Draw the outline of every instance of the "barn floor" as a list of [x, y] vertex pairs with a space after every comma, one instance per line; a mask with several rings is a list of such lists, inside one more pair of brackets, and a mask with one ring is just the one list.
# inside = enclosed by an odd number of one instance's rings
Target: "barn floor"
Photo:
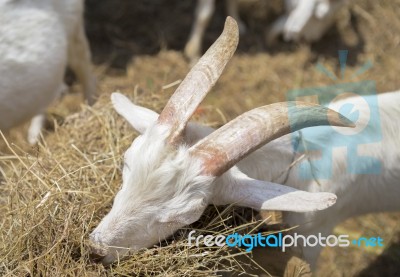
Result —
[[[341, 23], [330, 31], [323, 40], [312, 45], [278, 43], [273, 46], [266, 46], [263, 39], [264, 27], [276, 18], [281, 6], [275, 1], [250, 0], [244, 4], [243, 17], [248, 27], [248, 33], [242, 36], [237, 53], [232, 60], [221, 78], [195, 115], [196, 120], [219, 126], [251, 108], [279, 101], [284, 101], [289, 90], [296, 88], [321, 87], [339, 83], [374, 80], [378, 92], [400, 89], [400, 18], [400, 0], [369, 1], [365, 0], [352, 1], [350, 12], [340, 14]], [[92, 47], [99, 94], [108, 94], [118, 90], [130, 96], [151, 93], [160, 104], [159, 109], [176, 87], [173, 83], [182, 79], [190, 67], [181, 52], [190, 29], [194, 6], [188, 1], [175, 1], [176, 9], [168, 8], [173, 1], [140, 1], [104, 0], [101, 4], [94, 0], [87, 0], [86, 20], [88, 36]], [[385, 240], [384, 248], [339, 248], [325, 249], [320, 260], [316, 276], [400, 276], [400, 213], [369, 215], [349, 220], [339, 225], [335, 230], [335, 234], [348, 234], [352, 237], [369, 236], [380, 236]], [[49, 110], [49, 117], [62, 122], [67, 115], [80, 110], [80, 87], [69, 78], [71, 85], [71, 92]], [[223, 4], [218, 2], [216, 14], [206, 34], [204, 48], [208, 47], [219, 34], [225, 15]], [[24, 141], [26, 126], [13, 130], [8, 136], [9, 141], [29, 151], [34, 151]], [[337, 50], [348, 50], [347, 68], [341, 79]], [[316, 69], [316, 64], [321, 64], [339, 77], [334, 81]], [[370, 60], [374, 66], [354, 79], [353, 74]], [[4, 144], [0, 143], [0, 151], [7, 152]], [[165, 10], [174, 13], [168, 15]]]

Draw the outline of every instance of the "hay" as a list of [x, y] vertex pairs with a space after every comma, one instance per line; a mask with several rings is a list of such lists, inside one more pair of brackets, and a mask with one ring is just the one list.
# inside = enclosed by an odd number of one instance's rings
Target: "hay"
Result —
[[[190, 30], [187, 3], [182, 4], [182, 14], [171, 19], [162, 12], [171, 7], [170, 1], [157, 1], [164, 3], [157, 14], [163, 16], [131, 16], [135, 9], [122, 6], [117, 13], [109, 9], [115, 17], [113, 22], [93, 18], [96, 9], [105, 8], [97, 1], [88, 1], [94, 4], [88, 11], [89, 35], [94, 52], [94, 61], [111, 63], [98, 65], [96, 69], [100, 86], [99, 91], [105, 93], [93, 108], [83, 107], [83, 111], [66, 119], [62, 126], [56, 122], [54, 129], [36, 149], [26, 145], [25, 132], [18, 129], [8, 135], [9, 149], [0, 137], [0, 276], [137, 276], [158, 275], [175, 276], [214, 276], [218, 267], [239, 272], [245, 271], [244, 262], [258, 267], [249, 259], [242, 261], [241, 257], [219, 248], [189, 248], [185, 239], [189, 230], [194, 227], [200, 233], [226, 232], [231, 226], [243, 231], [247, 228], [252, 229], [259, 224], [250, 210], [210, 207], [198, 223], [180, 231], [159, 246], [141, 252], [108, 268], [89, 262], [87, 239], [90, 232], [111, 207], [113, 197], [120, 186], [121, 155], [136, 135], [113, 111], [109, 103], [109, 93], [119, 89], [139, 103], [159, 111], [175, 88], [167, 86], [184, 77], [189, 68], [179, 51], [162, 51], [155, 56], [134, 55], [154, 53], [166, 47], [181, 50]], [[211, 94], [205, 101], [202, 107], [206, 115], [199, 112], [196, 119], [217, 126], [253, 107], [284, 100], [286, 91], [298, 87], [325, 86], [335, 83], [314, 68], [319, 62], [335, 73], [340, 72], [337, 60], [337, 49], [350, 49], [346, 76], [351, 76], [366, 61], [371, 60], [375, 66], [356, 80], [345, 79], [340, 82], [349, 82], [372, 79], [376, 81], [378, 92], [399, 89], [400, 53], [398, 49], [400, 39], [399, 0], [367, 1], [369, 0], [352, 1], [351, 22], [346, 22], [356, 30], [356, 41], [352, 43], [352, 34], [338, 34], [341, 30], [331, 30], [322, 42], [310, 46], [279, 44], [271, 50], [263, 45], [262, 30], [274, 19], [262, 20], [248, 18], [250, 33], [241, 39], [239, 49]], [[317, 276], [354, 275], [371, 263], [375, 257], [358, 249], [326, 249], [325, 266], [318, 272]], [[389, 244], [395, 230], [399, 230], [399, 214], [390, 216], [381, 214], [346, 222], [347, 231], [370, 229], [375, 225], [373, 236], [383, 236]], [[77, 94], [69, 95], [50, 112], [63, 120], [66, 115], [76, 111]], [[217, 19], [212, 22], [203, 46], [209, 45], [219, 34], [225, 14], [217, 11]], [[395, 263], [392, 256], [383, 265], [368, 269], [370, 274], [383, 274], [390, 268], [398, 270], [398, 258]], [[127, 1], [103, 0], [114, 5], [135, 5]], [[398, 238], [393, 248], [398, 253]], [[112, 46], [104, 45], [104, 41], [112, 41]], [[159, 33], [166, 25], [169, 31]], [[159, 6], [147, 6], [147, 0], [143, 7], [155, 8]], [[100, 55], [104, 50], [106, 58]]]
[[[217, 269], [241, 272], [243, 266], [235, 257], [246, 253], [242, 250], [235, 254], [229, 253], [225, 247], [189, 247], [186, 239], [189, 231], [193, 228], [200, 234], [231, 233], [235, 231], [248, 232], [259, 224], [250, 210], [241, 209], [209, 207], [199, 222], [180, 231], [173, 237], [153, 248], [142, 251], [107, 268], [90, 262], [88, 258], [88, 235], [110, 208], [113, 198], [121, 183], [121, 157], [136, 135], [126, 123], [112, 110], [108, 95], [103, 95], [93, 108], [85, 106], [81, 112], [67, 118], [62, 128], [56, 125], [55, 132], [46, 138], [33, 153], [26, 152], [12, 144], [6, 145], [11, 154], [1, 157], [0, 164], [5, 176], [0, 185], [0, 227], [0, 276], [97, 276], [101, 275], [114, 276], [145, 276], [152, 275], [179, 276], [210, 276], [215, 274]], [[162, 102], [147, 94], [135, 98], [136, 102], [144, 103], [158, 111]]]

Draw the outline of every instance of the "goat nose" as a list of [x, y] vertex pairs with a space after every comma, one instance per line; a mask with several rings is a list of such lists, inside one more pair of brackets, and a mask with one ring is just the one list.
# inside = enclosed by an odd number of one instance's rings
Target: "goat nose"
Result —
[[102, 245], [91, 243], [89, 253], [89, 259], [94, 262], [100, 262], [106, 257], [108, 253], [108, 249]]
[[90, 262], [91, 261], [96, 263], [100, 263], [106, 256], [106, 255], [93, 252], [92, 251], [89, 255]]

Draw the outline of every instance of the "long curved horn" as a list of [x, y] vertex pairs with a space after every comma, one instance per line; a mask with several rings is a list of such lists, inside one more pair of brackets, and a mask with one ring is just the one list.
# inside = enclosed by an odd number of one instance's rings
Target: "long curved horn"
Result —
[[239, 32], [237, 22], [231, 17], [227, 17], [223, 31], [220, 36], [190, 71], [170, 99], [161, 113], [158, 119], [158, 123], [170, 126], [171, 133], [168, 138], [168, 142], [174, 144], [178, 141], [182, 134], [188, 121], [198, 106], [219, 78], [223, 70], [235, 51], [238, 43]]
[[313, 126], [330, 125], [346, 127], [354, 127], [353, 123], [345, 117], [334, 111], [319, 105], [301, 102], [292, 101], [272, 104], [254, 109], [245, 113], [231, 121], [201, 140], [191, 147], [189, 151], [193, 155], [199, 157], [203, 162], [203, 174], [207, 175], [218, 176], [222, 174], [242, 159], [265, 144], [277, 138], [300, 129]]

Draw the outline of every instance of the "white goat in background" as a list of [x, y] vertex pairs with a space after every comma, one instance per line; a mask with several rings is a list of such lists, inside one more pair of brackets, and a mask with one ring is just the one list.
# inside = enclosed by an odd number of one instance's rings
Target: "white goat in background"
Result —
[[[133, 104], [123, 95], [114, 92], [112, 99], [115, 108], [141, 135], [136, 138], [125, 154], [124, 161], [122, 189], [116, 195], [113, 207], [90, 236], [93, 244], [106, 247], [106, 251], [99, 251], [99, 247], [93, 247], [93, 253], [105, 264], [112, 262], [130, 250], [134, 251], [151, 246], [166, 238], [179, 229], [198, 220], [209, 204], [221, 205], [232, 204], [258, 209], [304, 212], [324, 209], [334, 204], [336, 199], [335, 194], [322, 192], [307, 192], [257, 179], [243, 172], [235, 165], [248, 155], [250, 160], [257, 164], [256, 168], [276, 168], [263, 159], [252, 159], [252, 152], [272, 140], [301, 128], [312, 126], [333, 124], [339, 126], [348, 126], [353, 124], [332, 110], [316, 105], [297, 102], [272, 104], [249, 111], [212, 133], [211, 128], [187, 122], [199, 104], [216, 82], [235, 50], [238, 42], [238, 27], [235, 21], [228, 17], [223, 33], [187, 75], [175, 92], [160, 115], [150, 110]], [[293, 120], [288, 121], [288, 112], [296, 105], [296, 111]], [[281, 159], [276, 154], [274, 160]]]
[[92, 104], [95, 90], [95, 80], [91, 72], [90, 52], [84, 30], [83, 13], [83, 0], [0, 0], [0, 130], [5, 131], [33, 117], [28, 136], [29, 143], [35, 143], [38, 139], [44, 120], [44, 112], [51, 102], [66, 88], [63, 80], [66, 67], [69, 66], [83, 85], [84, 95], [89, 104]]
[[267, 40], [269, 43], [273, 43], [279, 35], [283, 35], [284, 41], [296, 41], [303, 40], [307, 42], [314, 42], [319, 40], [334, 23], [337, 13], [347, 2], [347, 0], [285, 0], [285, 6], [286, 14], [280, 17], [273, 25], [268, 35]]
[[[273, 25], [267, 36], [267, 41], [270, 45], [275, 42], [279, 35], [283, 35], [284, 41], [295, 41], [304, 40], [308, 42], [313, 42], [318, 41], [333, 24], [338, 11], [344, 6], [347, 0], [284, 0], [285, 6], [286, 14], [280, 17]], [[190, 59], [193, 64], [201, 56], [201, 46], [204, 33], [215, 10], [215, 0], [198, 0], [195, 15], [195, 20], [187, 43], [184, 50], [185, 55]], [[226, 0], [227, 13], [238, 21], [240, 33], [244, 33], [246, 29], [245, 24], [240, 19], [238, 11], [238, 0]]]
[[[196, 62], [200, 57], [202, 51], [201, 46], [203, 38], [205, 31], [208, 26], [210, 20], [215, 10], [215, 0], [197, 0], [197, 4], [195, 12], [195, 19], [190, 35], [189, 39], [185, 46], [184, 53], [189, 58], [192, 63]], [[238, 22], [239, 26], [240, 33], [244, 33], [246, 29], [245, 25], [240, 19], [238, 12], [238, 5], [237, 0], [226, 0], [225, 2], [227, 10], [228, 15], [234, 18]]]

